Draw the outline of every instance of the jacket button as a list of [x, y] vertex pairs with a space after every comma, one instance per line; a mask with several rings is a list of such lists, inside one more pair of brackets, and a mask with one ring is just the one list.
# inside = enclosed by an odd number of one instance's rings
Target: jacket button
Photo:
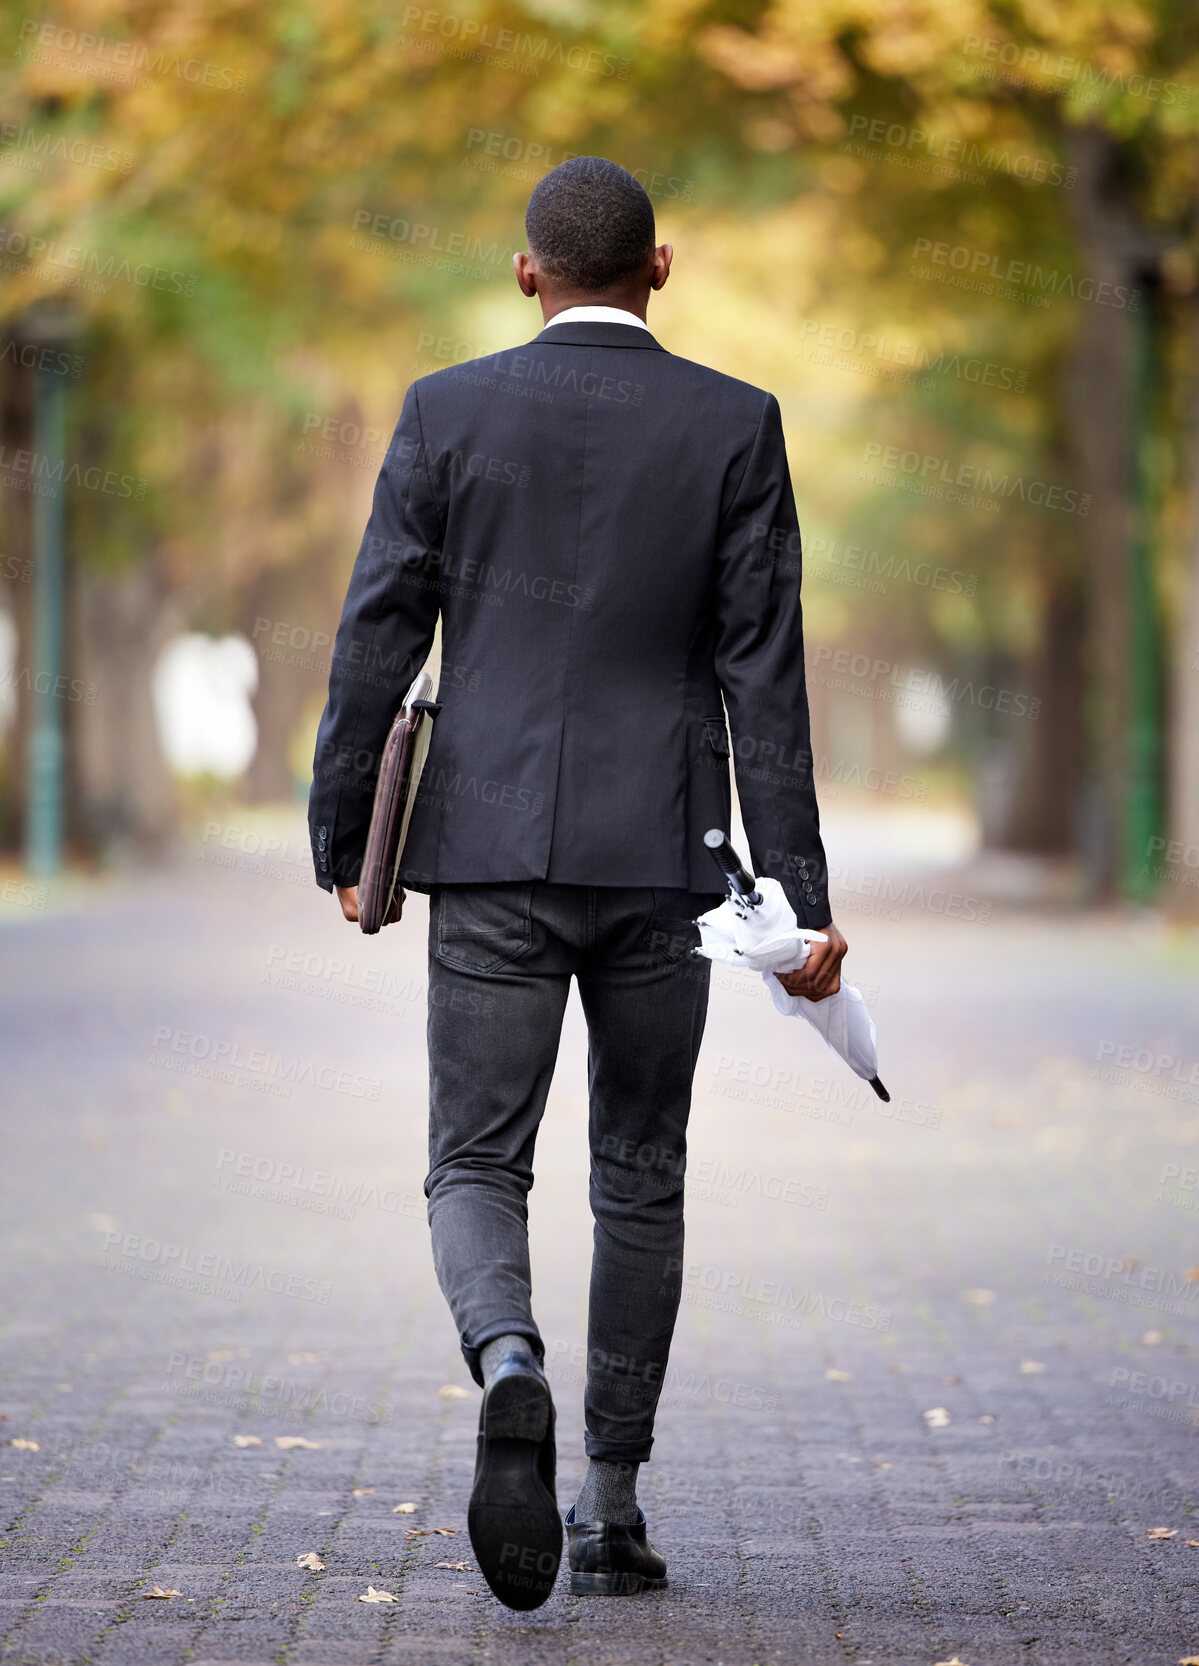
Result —
[[327, 836], [327, 827], [321, 826], [318, 830], [318, 837], [323, 841]]

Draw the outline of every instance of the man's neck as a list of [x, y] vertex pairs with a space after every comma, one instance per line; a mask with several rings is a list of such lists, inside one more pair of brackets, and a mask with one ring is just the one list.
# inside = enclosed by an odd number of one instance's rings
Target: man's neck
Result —
[[539, 294], [543, 316], [543, 324], [547, 325], [562, 312], [578, 307], [603, 307], [630, 313], [644, 325], [646, 321], [648, 295], [638, 298], [625, 293], [616, 294], [582, 292], [575, 295], [550, 297]]

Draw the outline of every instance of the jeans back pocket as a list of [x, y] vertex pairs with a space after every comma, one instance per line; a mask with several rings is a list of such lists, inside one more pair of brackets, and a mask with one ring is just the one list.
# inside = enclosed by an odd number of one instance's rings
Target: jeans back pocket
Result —
[[447, 966], [480, 974], [496, 973], [528, 952], [532, 942], [532, 882], [513, 883], [439, 886], [434, 895], [430, 916], [431, 944], [437, 959]]

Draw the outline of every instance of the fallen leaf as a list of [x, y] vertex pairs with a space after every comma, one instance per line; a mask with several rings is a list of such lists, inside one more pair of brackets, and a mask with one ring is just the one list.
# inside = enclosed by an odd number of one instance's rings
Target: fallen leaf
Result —
[[962, 1378], [956, 1375], [943, 1376], [940, 1380], [943, 1385], [952, 1386], [956, 1386], [961, 1384]]
[[967, 1300], [976, 1305], [984, 1306], [993, 1304], [995, 1297], [995, 1293], [989, 1289], [981, 1288], [966, 1290], [965, 1295]]
[[981, 1414], [978, 1419], [979, 1423], [990, 1424], [997, 1422], [996, 1416], [992, 1414]]
[[936, 1428], [948, 1426], [951, 1422], [950, 1414], [945, 1407], [937, 1407], [923, 1412], [923, 1418], [929, 1428]]
[[1177, 1536], [1178, 1530], [1161, 1527], [1157, 1527], [1146, 1530], [1147, 1537], [1153, 1540], [1165, 1540], [1172, 1539]]
[[315, 1571], [323, 1571], [326, 1565], [316, 1552], [309, 1552], [296, 1558], [297, 1565]]
[[1189, 1540], [1185, 1542], [1188, 1548], [1199, 1548], [1199, 1540]]
[[847, 1371], [831, 1368], [825, 1371], [825, 1379], [832, 1382], [848, 1382], [852, 1380], [852, 1374]]
[[1199, 1265], [1186, 1270], [1184, 1276], [1188, 1282], [1199, 1282]]
[[240, 1448], [245, 1448], [261, 1446], [262, 1444], [261, 1438], [253, 1435], [248, 1435], [242, 1434], [233, 1436], [234, 1444]]
[[456, 1384], [447, 1384], [438, 1389], [439, 1396], [448, 1399], [460, 1399], [468, 1397], [468, 1391]]
[[1156, 1330], [1149, 1330], [1144, 1333], [1141, 1340], [1144, 1345], [1153, 1346], [1159, 1345], [1163, 1338], [1163, 1333]]
[[310, 1441], [304, 1437], [294, 1436], [280, 1436], [275, 1438], [275, 1446], [282, 1450], [289, 1450], [295, 1448], [314, 1450], [323, 1448], [323, 1443]]
[[1020, 1363], [1019, 1370], [1021, 1374], [1040, 1374], [1045, 1372], [1047, 1368], [1044, 1363], [1033, 1360], [1025, 1360]]
[[287, 1359], [289, 1364], [296, 1364], [319, 1363], [319, 1357], [317, 1353], [309, 1351], [298, 1351], [287, 1354]]
[[447, 1536], [452, 1536], [456, 1534], [458, 1530], [446, 1527], [439, 1527], [430, 1530], [433, 1534]]
[[10, 1445], [17, 1450], [34, 1451], [41, 1450], [38, 1442], [22, 1438], [14, 1438], [10, 1441]]
[[935, 1666], [966, 1666], [966, 1663], [960, 1661], [956, 1655], [951, 1660], [935, 1663]]
[[156, 1583], [152, 1589], [141, 1593], [142, 1599], [167, 1599], [181, 1595], [180, 1591], [169, 1588], [163, 1588]]
[[1179, 1666], [1199, 1666], [1199, 1656], [1191, 1656], [1180, 1659]]
[[448, 1562], [439, 1562], [431, 1565], [435, 1567], [449, 1569], [455, 1571], [473, 1571], [470, 1565], [463, 1562], [454, 1563]]
[[352, 1490], [352, 1496], [357, 1497], [373, 1495], [375, 1488], [356, 1488]]
[[410, 1502], [404, 1502], [395, 1507], [392, 1513], [399, 1513], [406, 1514], [415, 1513], [417, 1509], [417, 1504]]
[[368, 1585], [367, 1592], [359, 1596], [358, 1601], [370, 1603], [390, 1603], [398, 1600], [393, 1594], [377, 1590], [372, 1585]]
[[875, 1469], [889, 1469], [894, 1466], [889, 1462], [881, 1462], [874, 1465]]

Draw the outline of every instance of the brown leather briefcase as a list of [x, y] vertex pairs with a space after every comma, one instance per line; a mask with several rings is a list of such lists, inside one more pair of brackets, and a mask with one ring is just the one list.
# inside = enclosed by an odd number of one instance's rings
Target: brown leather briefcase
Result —
[[398, 889], [402, 854], [421, 775], [431, 739], [433, 721], [441, 706], [432, 701], [433, 684], [428, 672], [421, 671], [411, 685], [390, 730], [384, 746], [358, 890], [358, 917], [362, 932], [375, 935], [388, 920]]

